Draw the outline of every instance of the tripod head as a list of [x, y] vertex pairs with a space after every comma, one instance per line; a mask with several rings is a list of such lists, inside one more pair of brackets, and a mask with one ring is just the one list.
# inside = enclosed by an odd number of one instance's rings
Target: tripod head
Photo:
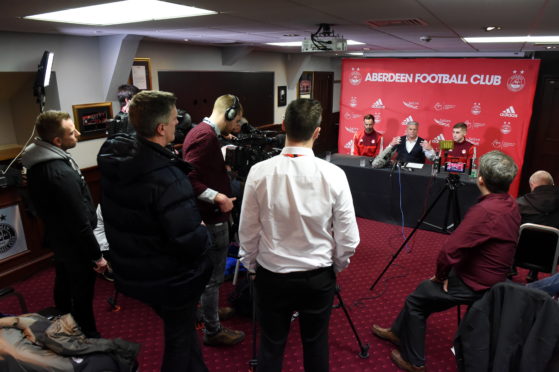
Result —
[[449, 189], [454, 190], [456, 189], [463, 184], [460, 180], [460, 175], [456, 173], [449, 173], [445, 181], [446, 185]]

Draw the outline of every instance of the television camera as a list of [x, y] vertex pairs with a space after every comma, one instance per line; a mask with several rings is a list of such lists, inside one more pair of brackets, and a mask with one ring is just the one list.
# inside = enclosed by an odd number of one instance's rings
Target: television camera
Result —
[[248, 133], [241, 133], [237, 139], [231, 140], [231, 144], [226, 147], [225, 158], [225, 163], [229, 166], [236, 177], [245, 180], [251, 167], [258, 162], [268, 159], [279, 154], [284, 146], [285, 139], [285, 135], [272, 131], [261, 131], [256, 129]]

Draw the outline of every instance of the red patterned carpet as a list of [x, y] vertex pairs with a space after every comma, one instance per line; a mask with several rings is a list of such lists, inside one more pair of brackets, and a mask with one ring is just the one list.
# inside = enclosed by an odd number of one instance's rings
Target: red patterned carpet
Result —
[[[330, 328], [331, 371], [399, 371], [389, 359], [390, 345], [375, 338], [369, 330], [372, 323], [389, 326], [397, 314], [405, 298], [421, 281], [432, 276], [434, 272], [436, 254], [448, 236], [420, 230], [416, 233], [410, 244], [411, 251], [401, 253], [373, 292], [368, 289], [403, 241], [400, 227], [358, 218], [361, 238], [361, 243], [348, 269], [341, 273], [339, 277], [342, 296], [362, 340], [370, 345], [369, 359], [362, 359], [358, 357], [359, 347], [341, 308], [333, 310]], [[120, 295], [118, 303], [123, 307], [120, 312], [112, 312], [106, 300], [112, 295], [113, 285], [100, 278], [96, 285], [95, 312], [99, 330], [104, 337], [111, 338], [119, 337], [142, 344], [139, 359], [141, 372], [159, 371], [163, 347], [162, 328], [161, 322], [149, 308], [137, 301]], [[445, 371], [456, 371], [455, 361], [450, 349], [457, 326], [456, 308], [434, 315], [429, 319], [426, 343], [427, 369], [432, 372]], [[203, 347], [204, 356], [210, 371], [221, 372], [248, 371], [248, 362], [251, 358], [252, 327], [250, 318], [236, 317], [223, 323], [228, 327], [245, 331], [248, 337], [240, 344], [230, 348], [217, 348]], [[52, 290], [54, 271], [49, 268], [14, 286], [25, 297], [30, 311], [36, 311], [52, 305]], [[292, 329], [286, 350], [283, 370], [287, 372], [303, 371], [297, 319], [292, 325]], [[17, 302], [14, 297], [3, 299], [0, 303], [0, 313], [20, 313]], [[226, 298], [233, 289], [231, 283], [225, 283], [221, 292], [222, 304], [226, 305]], [[517, 280], [523, 279], [527, 271], [521, 269]]]

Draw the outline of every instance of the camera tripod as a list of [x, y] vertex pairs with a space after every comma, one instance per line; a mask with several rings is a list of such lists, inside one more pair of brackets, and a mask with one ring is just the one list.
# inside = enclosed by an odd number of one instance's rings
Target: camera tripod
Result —
[[[461, 221], [459, 205], [458, 200], [457, 189], [461, 184], [458, 174], [449, 173], [445, 181], [445, 185], [419, 220], [413, 229], [399, 248], [392, 256], [392, 258], [374, 282], [369, 290], [373, 290], [383, 276], [418, 229], [421, 224], [423, 224], [426, 218], [444, 194], [448, 191], [447, 203], [445, 213], [444, 226], [440, 228], [443, 232], [448, 233], [448, 227], [452, 227], [456, 228]], [[448, 220], [450, 213], [451, 205], [454, 213], [454, 222], [452, 225], [448, 226]], [[430, 224], [428, 225], [435, 226]]]
[[[331, 308], [335, 309], [341, 307], [348, 321], [360, 348], [358, 355], [360, 358], [365, 359], [369, 357], [369, 344], [363, 344], [347, 309], [340, 294], [341, 290], [337, 283], [335, 289], [335, 294], [339, 302]], [[252, 357], [249, 361], [249, 372], [255, 372], [258, 364], [256, 346], [256, 302], [254, 299], [254, 284], [251, 278], [251, 282], [250, 285], [253, 304], [252, 310], [253, 310], [252, 318], [253, 328], [252, 351]], [[299, 315], [295, 313], [292, 318], [292, 322]]]

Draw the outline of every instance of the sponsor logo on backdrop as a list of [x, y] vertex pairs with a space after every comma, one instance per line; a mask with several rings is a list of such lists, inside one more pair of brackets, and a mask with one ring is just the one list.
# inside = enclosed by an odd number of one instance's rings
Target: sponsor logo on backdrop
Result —
[[501, 117], [505, 117], [518, 118], [518, 114], [515, 111], [514, 107], [512, 105], [507, 108], [503, 110], [500, 114]]
[[384, 109], [385, 107], [381, 99], [382, 98], [378, 98], [371, 106], [371, 108], [380, 109]]
[[[14, 227], [7, 223], [0, 223], [0, 253], [3, 254], [7, 252], [15, 246], [17, 241], [17, 236]], [[0, 215], [0, 221], [5, 221], [6, 217], [5, 215]]]
[[433, 119], [435, 123], [441, 126], [449, 127], [450, 126], [451, 120], [445, 119]]
[[343, 147], [346, 149], [351, 149], [352, 145], [353, 139], [352, 139], [348, 141]]
[[480, 142], [480, 138], [472, 137], [467, 137], [467, 140], [476, 146], [479, 146]]
[[375, 123], [380, 123], [382, 120], [381, 112], [374, 112], [373, 117], [374, 115], [375, 121]]
[[525, 87], [526, 81], [523, 75], [525, 71], [521, 70], [518, 74], [516, 70], [513, 70], [513, 75], [509, 77], [509, 78], [507, 82], [507, 87], [510, 91], [514, 92], [518, 92], [520, 91]]
[[357, 105], [357, 97], [353, 96], [352, 96], [349, 103], [350, 107], [355, 108]]
[[510, 133], [512, 129], [511, 124], [510, 122], [504, 122], [500, 129], [501, 133], [505, 134], [509, 134]]
[[439, 143], [440, 141], [444, 141], [445, 139], [443, 134], [442, 133], [440, 134], [434, 138], [433, 139], [431, 142], [434, 143]]
[[358, 128], [350, 127], [345, 127], [345, 130], [353, 134], [354, 134], [359, 130]]
[[474, 102], [471, 109], [471, 113], [474, 115], [479, 115], [481, 112], [481, 105], [480, 103], [476, 103]]
[[415, 110], [419, 109], [419, 102], [413, 101], [403, 101], [402, 103], [407, 107]]
[[436, 111], [441, 111], [454, 109], [456, 106], [456, 105], [440, 103], [441, 102], [438, 102], [433, 106]]
[[404, 119], [401, 124], [402, 125], [408, 125], [406, 124], [412, 121], [415, 121], [411, 115], [410, 115]]
[[344, 115], [345, 119], [349, 120], [359, 118], [362, 116], [360, 114], [352, 113], [346, 111], [346, 113]]
[[495, 139], [492, 143], [493, 147], [496, 148], [505, 149], [503, 148], [515, 147], [517, 143], [513, 142], [509, 142], [501, 141], [497, 139]]
[[352, 70], [349, 77], [349, 81], [351, 85], [356, 86], [360, 84], [362, 80], [362, 76], [359, 70], [359, 68], [352, 68]]
[[463, 122], [467, 125], [468, 129], [475, 128], [473, 129], [478, 128], [486, 126], [486, 123], [480, 122], [471, 122], [468, 120], [467, 120]]

